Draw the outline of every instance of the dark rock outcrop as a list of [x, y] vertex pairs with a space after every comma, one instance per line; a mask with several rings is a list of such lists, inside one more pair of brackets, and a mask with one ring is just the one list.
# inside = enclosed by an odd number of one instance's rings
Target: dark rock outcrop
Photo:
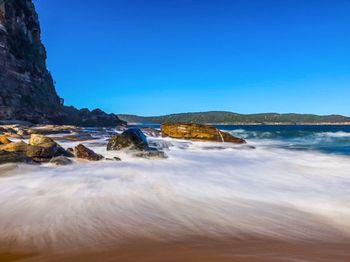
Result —
[[148, 144], [146, 136], [143, 133], [139, 128], [129, 128], [122, 133], [114, 136], [110, 139], [107, 146], [107, 150], [120, 150], [124, 148], [134, 149], [138, 150], [142, 150], [148, 148]]
[[46, 51], [41, 41], [41, 31], [37, 13], [31, 0], [0, 0], [0, 120], [18, 119], [35, 123], [43, 123], [70, 124], [80, 126], [110, 126], [123, 125], [126, 123], [120, 120], [115, 114], [108, 114], [98, 109], [91, 111], [84, 109], [78, 110], [73, 107], [68, 107], [63, 105], [63, 99], [57, 95], [52, 77], [46, 66]]
[[221, 131], [212, 126], [208, 125], [188, 123], [166, 123], [161, 125], [161, 129], [163, 136], [166, 136], [179, 139], [198, 140], [202, 141], [223, 142], [228, 142], [240, 144], [244, 144], [247, 142], [243, 139], [239, 138], [233, 136], [228, 133]]
[[111, 137], [107, 145], [107, 151], [115, 150], [116, 151], [124, 149], [129, 149], [132, 153], [133, 156], [151, 159], [152, 158], [167, 158], [166, 154], [162, 151], [161, 151], [154, 147], [150, 147], [146, 137], [142, 131], [138, 128], [129, 128], [122, 133]]

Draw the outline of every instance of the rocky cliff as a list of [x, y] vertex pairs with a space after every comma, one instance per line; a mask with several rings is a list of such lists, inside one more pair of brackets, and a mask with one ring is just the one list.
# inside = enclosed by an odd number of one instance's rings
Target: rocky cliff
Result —
[[113, 114], [107, 114], [98, 109], [90, 112], [86, 109], [78, 110], [73, 107], [67, 107], [63, 105], [63, 100], [57, 95], [52, 77], [46, 66], [46, 51], [41, 41], [41, 34], [39, 21], [34, 5], [31, 0], [0, 0], [0, 120], [7, 119], [13, 119], [29, 121], [35, 123], [72, 124], [84, 126], [109, 126], [126, 124]]

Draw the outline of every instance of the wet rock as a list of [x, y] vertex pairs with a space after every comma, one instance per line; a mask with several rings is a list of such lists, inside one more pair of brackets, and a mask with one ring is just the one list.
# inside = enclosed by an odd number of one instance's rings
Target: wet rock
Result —
[[71, 161], [69, 158], [62, 156], [57, 156], [59, 157], [55, 157], [51, 159], [49, 163], [55, 164], [56, 165], [63, 166], [68, 165], [72, 163], [72, 159]]
[[79, 131], [79, 128], [69, 125], [39, 125], [28, 129], [27, 133], [28, 132], [30, 134], [40, 134], [44, 135], [57, 134], [68, 134]]
[[51, 147], [57, 144], [53, 139], [43, 135], [37, 134], [33, 134], [30, 136], [29, 145], [35, 146], [50, 147]]
[[133, 147], [139, 149], [143, 149], [148, 147], [148, 144], [147, 139], [143, 132], [138, 128], [130, 128], [128, 129], [122, 133], [123, 136], [129, 139], [133, 143]]
[[118, 150], [116, 151], [126, 148], [130, 148], [133, 146], [133, 142], [127, 137], [123, 136], [121, 133], [110, 138], [107, 145], [107, 150], [109, 151], [114, 150]]
[[161, 125], [161, 129], [163, 136], [175, 138], [179, 139], [198, 140], [202, 141], [223, 142], [227, 142], [239, 144], [244, 144], [247, 142], [243, 139], [239, 138], [233, 136], [228, 133], [221, 131], [212, 126], [208, 125], [188, 123], [166, 123]]
[[94, 138], [91, 134], [85, 133], [80, 133], [82, 134], [77, 134], [64, 136], [61, 138], [71, 141], [84, 141], [96, 139], [97, 138]]
[[58, 156], [62, 156], [71, 157], [74, 156], [69, 152], [65, 150], [58, 144], [52, 139], [43, 135], [37, 134], [32, 134], [30, 138], [29, 143], [30, 147], [28, 147], [27, 155], [34, 158], [50, 158]]
[[111, 161], [121, 161], [121, 158], [117, 157], [113, 157], [113, 159], [111, 158], [106, 158], [106, 160]]
[[120, 150], [125, 148], [136, 149], [141, 150], [147, 148], [148, 146], [147, 138], [139, 128], [129, 128], [121, 134], [112, 137], [109, 141], [107, 145], [107, 150]]
[[0, 135], [0, 145], [5, 145], [11, 143], [11, 141], [4, 135]]
[[32, 160], [28, 157], [27, 157], [25, 153], [18, 152], [14, 152], [0, 151], [0, 165], [10, 163], [30, 163], [31, 161]]
[[4, 145], [0, 146], [0, 150], [8, 152], [15, 152], [22, 153], [26, 153], [29, 145], [22, 141], [18, 142], [14, 142]]
[[133, 156], [138, 157], [149, 159], [166, 159], [167, 157], [167, 156], [164, 152], [160, 151], [155, 148], [150, 148], [150, 147], [142, 151], [134, 153]]
[[18, 135], [22, 137], [26, 137], [30, 134], [25, 130], [18, 130], [17, 132], [17, 136]]
[[76, 157], [82, 159], [84, 159], [92, 161], [98, 161], [104, 158], [103, 157], [103, 156], [96, 153], [90, 149], [81, 144], [80, 144], [74, 148], [74, 152]]

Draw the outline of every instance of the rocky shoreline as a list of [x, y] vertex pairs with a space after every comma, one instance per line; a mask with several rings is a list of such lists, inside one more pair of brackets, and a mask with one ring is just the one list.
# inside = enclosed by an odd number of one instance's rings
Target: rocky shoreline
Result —
[[[245, 140], [234, 137], [228, 133], [219, 130], [211, 126], [205, 125], [180, 123], [178, 124], [166, 124], [162, 125], [160, 130], [149, 128], [140, 129], [138, 128], [129, 128], [121, 126], [115, 129], [101, 128], [88, 129], [75, 126], [63, 125], [21, 125], [17, 124], [9, 125], [0, 125], [0, 164], [17, 163], [37, 164], [44, 163], [51, 163], [57, 165], [68, 165], [73, 163], [72, 159], [83, 159], [91, 161], [99, 161], [104, 159], [121, 161], [119, 157], [108, 158], [96, 153], [85, 145], [83, 141], [105, 138], [107, 151], [128, 151], [132, 156], [149, 159], [165, 159], [167, 156], [163, 149], [150, 144], [147, 137], [168, 137], [179, 139], [198, 141], [240, 144], [246, 144]], [[80, 143], [73, 148], [63, 148], [57, 141], [71, 141]]]

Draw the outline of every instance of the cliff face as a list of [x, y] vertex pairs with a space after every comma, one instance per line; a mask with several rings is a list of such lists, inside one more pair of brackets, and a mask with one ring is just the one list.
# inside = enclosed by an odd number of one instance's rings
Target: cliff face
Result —
[[37, 123], [72, 124], [86, 126], [110, 126], [124, 124], [115, 114], [107, 114], [99, 110], [90, 111], [86, 109], [78, 110], [73, 107], [69, 107], [63, 106], [63, 100], [57, 95], [51, 75], [46, 66], [46, 51], [41, 41], [41, 37], [40, 26], [37, 13], [31, 0], [0, 0], [0, 119], [13, 119], [24, 120]]

